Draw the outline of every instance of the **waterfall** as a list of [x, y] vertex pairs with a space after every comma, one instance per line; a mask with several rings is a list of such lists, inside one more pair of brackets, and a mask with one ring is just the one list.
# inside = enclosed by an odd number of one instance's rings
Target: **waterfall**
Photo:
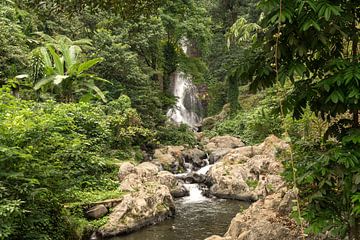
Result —
[[[195, 128], [200, 124], [201, 120], [201, 114], [202, 108], [200, 100], [198, 98], [198, 92], [196, 86], [191, 82], [191, 77], [187, 75], [183, 72], [175, 72], [172, 84], [172, 93], [177, 99], [176, 105], [167, 112], [167, 116], [173, 121], [178, 124], [183, 123]], [[188, 55], [188, 49], [187, 45], [186, 40], [181, 42], [184, 53]]]

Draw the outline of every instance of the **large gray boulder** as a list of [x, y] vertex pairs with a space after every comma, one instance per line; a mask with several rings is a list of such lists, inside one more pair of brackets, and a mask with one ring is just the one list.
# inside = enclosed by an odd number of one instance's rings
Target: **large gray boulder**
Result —
[[245, 144], [240, 140], [242, 139], [237, 138], [227, 135], [223, 136], [219, 136], [211, 138], [204, 146], [205, 152], [206, 150], [209, 154], [209, 162], [212, 164], [218, 161], [224, 156], [229, 153], [232, 149], [244, 146]]
[[193, 166], [193, 170], [196, 170], [208, 164], [206, 151], [205, 152], [197, 148], [192, 148], [194, 149], [188, 149], [183, 151], [182, 154], [184, 158], [185, 162], [189, 163]]
[[184, 183], [176, 178], [175, 175], [167, 171], [159, 171], [158, 166], [150, 162], [144, 162], [135, 167], [132, 163], [124, 162], [119, 169], [118, 177], [120, 182], [120, 190], [132, 192], [137, 191], [144, 185], [150, 182], [152, 182], [164, 185], [168, 187], [171, 194], [175, 197], [181, 197], [186, 196], [189, 194], [188, 190], [184, 187]]
[[153, 224], [163, 220], [174, 215], [175, 211], [174, 203], [168, 187], [155, 183], [150, 183], [145, 185], [138, 191], [125, 195], [121, 203], [117, 205], [109, 216], [109, 220], [106, 224], [99, 228], [95, 235], [99, 238], [107, 238], [131, 232], [139, 229], [145, 226]]
[[207, 181], [210, 182], [210, 194], [222, 198], [228, 198], [247, 201], [255, 201], [276, 191], [284, 186], [284, 182], [280, 176], [283, 169], [281, 162], [276, 159], [276, 154], [278, 151], [287, 149], [288, 145], [283, 141], [272, 135], [266, 139], [263, 143], [256, 146], [239, 147], [231, 150], [218, 162], [211, 167], [207, 174]]
[[287, 191], [285, 187], [279, 192], [266, 197], [265, 199], [257, 201], [242, 213], [238, 213], [232, 220], [227, 232], [225, 233], [224, 237], [216, 236], [211, 236], [205, 240], [297, 240], [302, 239], [299, 226], [289, 216], [293, 203], [294, 195], [291, 191]]
[[167, 147], [160, 148], [155, 150], [153, 162], [159, 165], [164, 169], [173, 173], [177, 173], [185, 170], [184, 165], [184, 158], [182, 152], [185, 148], [182, 146], [165, 146]]
[[244, 146], [245, 144], [238, 138], [232, 136], [226, 135], [224, 136], [218, 136], [211, 138], [207, 144], [204, 147], [206, 151], [211, 152], [215, 151], [219, 149], [231, 149]]
[[86, 213], [87, 217], [93, 219], [98, 219], [104, 216], [108, 213], [108, 211], [107, 207], [103, 204], [99, 204], [99, 205], [94, 206], [87, 210]]

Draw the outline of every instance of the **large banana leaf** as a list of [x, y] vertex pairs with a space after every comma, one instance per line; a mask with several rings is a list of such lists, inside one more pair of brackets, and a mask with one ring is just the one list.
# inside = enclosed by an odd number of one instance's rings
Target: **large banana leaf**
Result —
[[49, 83], [54, 81], [56, 75], [53, 75], [43, 78], [36, 83], [34, 87], [35, 90], [39, 90], [42, 86], [49, 84]]
[[60, 83], [65, 79], [69, 77], [70, 76], [60, 75], [53, 75], [43, 78], [35, 84], [34, 88], [35, 90], [39, 90], [42, 86], [46, 85], [52, 82], [56, 85], [62, 84]]
[[51, 59], [49, 54], [46, 48], [44, 47], [40, 47], [39, 49], [41, 53], [43, 60], [44, 63], [46, 67], [51, 67], [51, 68], [53, 67]]
[[107, 102], [107, 101], [104, 94], [98, 87], [93, 84], [95, 83], [90, 82], [88, 83], [83, 84], [90, 89], [95, 91], [100, 98], [101, 98], [103, 102]]
[[64, 58], [59, 56], [55, 51], [55, 50], [51, 45], [47, 45], [49, 46], [47, 47], [50, 53], [51, 54], [54, 61], [54, 65], [58, 75], [64, 75]]
[[77, 73], [80, 74], [85, 71], [89, 69], [93, 66], [100, 62], [101, 62], [105, 59], [101, 58], [95, 58], [80, 64], [77, 70]]

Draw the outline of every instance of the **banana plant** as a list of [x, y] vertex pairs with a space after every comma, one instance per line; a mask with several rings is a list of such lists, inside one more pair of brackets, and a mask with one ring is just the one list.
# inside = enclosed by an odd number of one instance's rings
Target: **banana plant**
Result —
[[[80, 61], [80, 54], [82, 51], [81, 47], [66, 37], [62, 36], [61, 38], [55, 39], [47, 36], [47, 44], [34, 50], [34, 55], [39, 55], [42, 60], [44, 77], [35, 83], [34, 89], [38, 90], [46, 86], [51, 84], [52, 86], [59, 87], [61, 100], [65, 102], [70, 102], [74, 100], [74, 93], [86, 90], [91, 92], [93, 91], [106, 103], [106, 99], [104, 93], [95, 85], [95, 81], [101, 81], [108, 82], [108, 81], [88, 72], [93, 66], [103, 61], [103, 58], [96, 58], [85, 61]], [[86, 41], [81, 42], [86, 44]]]

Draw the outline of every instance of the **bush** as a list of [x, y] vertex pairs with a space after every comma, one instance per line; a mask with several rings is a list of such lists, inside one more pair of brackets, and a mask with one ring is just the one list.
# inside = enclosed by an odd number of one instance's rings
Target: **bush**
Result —
[[181, 126], [171, 125], [163, 127], [160, 127], [156, 134], [156, 137], [159, 143], [165, 145], [185, 145], [194, 146], [198, 143], [194, 134], [185, 123], [180, 125]]
[[260, 101], [258, 106], [254, 108], [246, 109], [242, 109], [232, 116], [229, 117], [223, 121], [217, 123], [212, 130], [207, 132], [207, 135], [211, 136], [228, 134], [233, 136], [238, 137], [248, 144], [256, 144], [262, 142], [269, 134], [281, 135], [283, 131], [282, 126], [282, 122], [278, 107], [278, 101], [270, 96]]
[[[360, 179], [360, 155], [358, 143], [356, 144], [352, 143], [330, 144], [320, 147], [320, 144], [316, 144], [302, 141], [295, 144], [294, 159], [297, 176], [296, 182], [300, 193], [302, 216], [309, 224], [306, 230], [309, 233], [325, 233], [330, 237], [345, 239], [347, 234], [350, 239], [356, 239], [355, 236], [359, 236], [360, 216], [360, 203], [359, 199]], [[285, 177], [288, 182], [293, 183], [293, 169], [291, 161], [284, 161], [285, 169]], [[359, 140], [360, 134], [356, 134]]]
[[68, 202], [78, 201], [77, 191], [96, 191], [94, 190], [113, 191], [118, 187], [116, 176], [118, 159], [114, 158], [114, 151], [123, 152], [131, 151], [133, 146], [151, 137], [150, 132], [144, 128], [136, 111], [130, 107], [131, 103], [128, 97], [123, 96], [105, 106], [87, 103], [59, 104], [51, 101], [43, 103], [38, 103], [16, 99], [6, 92], [0, 92], [0, 178], [1, 196], [0, 200], [1, 232], [0, 239], [70, 239], [70, 235], [73, 231], [65, 214], [63, 205]]

